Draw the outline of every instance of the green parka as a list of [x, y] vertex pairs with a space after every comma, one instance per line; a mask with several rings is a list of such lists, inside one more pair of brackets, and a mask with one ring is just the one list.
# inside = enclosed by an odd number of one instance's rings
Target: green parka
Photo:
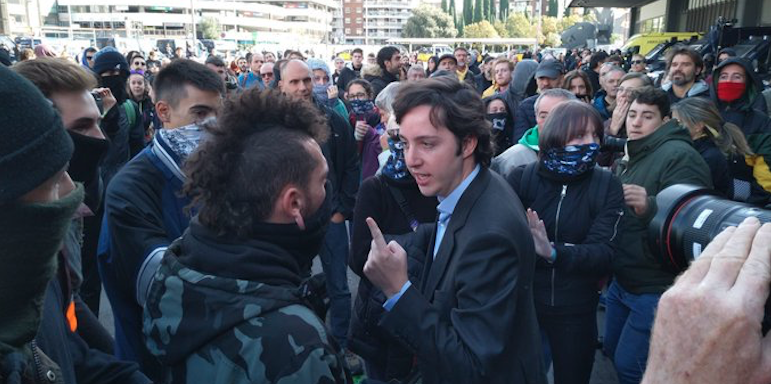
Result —
[[648, 196], [648, 210], [643, 216], [639, 216], [627, 205], [623, 219], [618, 249], [613, 265], [614, 276], [624, 289], [633, 294], [662, 293], [674, 282], [676, 274], [666, 270], [658, 260], [655, 250], [650, 247], [648, 236], [648, 226], [657, 210], [655, 197], [662, 190], [674, 184], [692, 184], [713, 188], [709, 168], [697, 150], [693, 148], [689, 132], [675, 120], [670, 120], [642, 139], [627, 141], [627, 155], [617, 167], [617, 174], [623, 184], [635, 184], [645, 188]]

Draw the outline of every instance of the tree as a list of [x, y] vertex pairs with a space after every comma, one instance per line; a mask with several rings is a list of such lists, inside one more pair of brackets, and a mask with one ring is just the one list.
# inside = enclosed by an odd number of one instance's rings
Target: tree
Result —
[[509, 37], [508, 31], [506, 30], [505, 23], [499, 20], [496, 20], [493, 24], [494, 29], [495, 29], [499, 36], [500, 37]]
[[508, 36], [514, 38], [527, 37], [531, 37], [535, 36], [536, 32], [536, 28], [531, 24], [530, 20], [526, 17], [524, 13], [519, 12], [513, 14], [506, 19], [505, 23], [505, 27], [508, 32]]
[[500, 20], [507, 20], [509, 15], [509, 0], [500, 0], [499, 5], [499, 9], [498, 16]]
[[221, 29], [219, 22], [215, 17], [206, 17], [202, 18], [198, 27], [204, 39], [217, 39], [220, 37]]
[[498, 33], [490, 22], [484, 19], [483, 21], [465, 26], [464, 31], [463, 37], [470, 38], [496, 38], [500, 37]]
[[474, 8], [473, 21], [475, 23], [481, 22], [483, 20], [484, 8], [483, 4], [484, 4], [483, 0], [475, 0]]
[[402, 37], [409, 38], [452, 38], [457, 36], [458, 32], [455, 27], [455, 24], [451, 16], [432, 6], [425, 5], [421, 5], [414, 10], [412, 15], [404, 25], [402, 32]]
[[463, 25], [467, 25], [472, 23], [473, 21], [473, 9], [472, 0], [464, 0], [463, 3]]
[[487, 5], [487, 14], [484, 18], [492, 23], [493, 23], [497, 20], [495, 2], [495, 0], [488, 0]]

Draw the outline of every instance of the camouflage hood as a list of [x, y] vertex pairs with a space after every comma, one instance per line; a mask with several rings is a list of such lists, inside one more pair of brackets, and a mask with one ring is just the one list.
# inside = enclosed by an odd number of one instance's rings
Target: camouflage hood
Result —
[[298, 264], [290, 252], [275, 244], [262, 241], [230, 242], [215, 236], [194, 220], [186, 233], [169, 248], [165, 255], [149, 291], [144, 313], [144, 332], [148, 349], [166, 365], [173, 366], [213, 344], [229, 344], [232, 348], [221, 348], [237, 354], [241, 343], [238, 332], [230, 331], [247, 323], [258, 323], [267, 316], [284, 308], [303, 304], [296, 293], [300, 281]]

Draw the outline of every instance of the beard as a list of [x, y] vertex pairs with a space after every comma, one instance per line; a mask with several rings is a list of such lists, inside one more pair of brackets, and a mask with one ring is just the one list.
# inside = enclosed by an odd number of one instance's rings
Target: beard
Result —
[[687, 75], [683, 72], [677, 71], [672, 74], [671, 79], [673, 84], [678, 86], [682, 86], [687, 84], [693, 81], [695, 77], [695, 75], [693, 74]]

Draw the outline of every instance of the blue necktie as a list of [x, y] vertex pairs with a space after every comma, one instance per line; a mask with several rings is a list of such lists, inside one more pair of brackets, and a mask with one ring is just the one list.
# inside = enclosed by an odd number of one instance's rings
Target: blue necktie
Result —
[[437, 224], [437, 229], [434, 249], [433, 252], [433, 257], [435, 258], [447, 227], [448, 222], [452, 214], [443, 212], [439, 214], [439, 218]]

